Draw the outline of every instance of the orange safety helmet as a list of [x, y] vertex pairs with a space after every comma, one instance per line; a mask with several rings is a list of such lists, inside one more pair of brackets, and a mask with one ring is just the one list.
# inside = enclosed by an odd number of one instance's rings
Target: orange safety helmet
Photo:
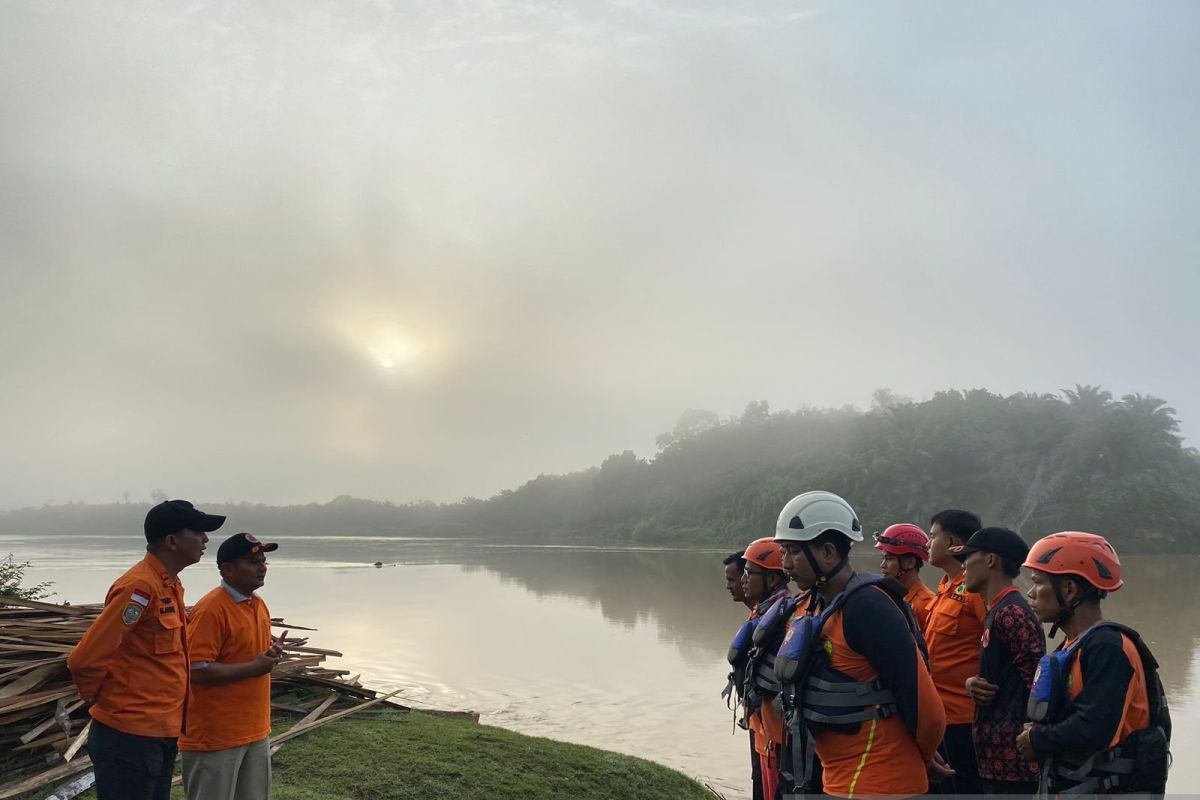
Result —
[[783, 571], [783, 557], [781, 544], [771, 537], [757, 539], [749, 544], [746, 548], [743, 556], [746, 561], [757, 565], [768, 571]]
[[1022, 566], [1053, 575], [1078, 575], [1103, 592], [1115, 591], [1123, 585], [1119, 558], [1115, 550], [1103, 536], [1085, 532], [1069, 531], [1047, 535], [1034, 544]]
[[927, 562], [929, 557], [929, 535], [917, 525], [909, 523], [898, 523], [888, 527], [880, 534], [876, 536], [875, 548], [891, 555], [913, 555]]

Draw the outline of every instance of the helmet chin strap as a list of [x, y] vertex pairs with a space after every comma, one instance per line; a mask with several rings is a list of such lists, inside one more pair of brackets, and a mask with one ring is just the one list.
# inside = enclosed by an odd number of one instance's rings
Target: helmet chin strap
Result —
[[1066, 603], [1061, 592], [1059, 580], [1057, 576], [1052, 576], [1050, 582], [1057, 602], [1060, 608], [1051, 629], [1049, 633], [1049, 638], [1055, 638], [1062, 625], [1066, 624], [1072, 617], [1076, 609], [1084, 600], [1083, 596], [1078, 597], [1069, 604]]
[[848, 562], [848, 557], [844, 556], [830, 571], [822, 571], [811, 551], [807, 542], [803, 542], [801, 545], [802, 550], [816, 578], [813, 588], [818, 590], [824, 587], [830, 578], [840, 572]]

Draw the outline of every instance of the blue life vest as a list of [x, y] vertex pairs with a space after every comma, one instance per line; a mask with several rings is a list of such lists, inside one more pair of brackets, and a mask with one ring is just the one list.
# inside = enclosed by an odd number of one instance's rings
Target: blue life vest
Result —
[[721, 694], [729, 706], [732, 694], [736, 691], [738, 704], [742, 704], [747, 696], [747, 691], [756, 672], [762, 672], [762, 659], [758, 659], [758, 664], [752, 657], [759, 627], [770, 618], [774, 620], [773, 612], [781, 605], [781, 600], [791, 600], [786, 588], [782, 588], [754, 608], [754, 614], [739, 627], [727, 651], [727, 660], [733, 668], [728, 676], [726, 685]]
[[738, 666], [745, 661], [753, 644], [753, 634], [761, 617], [754, 617], [747, 620], [740, 626], [732, 640], [727, 653], [727, 660], [733, 666]]

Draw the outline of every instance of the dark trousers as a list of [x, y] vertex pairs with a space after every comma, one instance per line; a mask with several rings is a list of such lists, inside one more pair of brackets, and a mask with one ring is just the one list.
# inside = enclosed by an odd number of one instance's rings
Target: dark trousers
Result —
[[1019, 782], [1011, 781], [996, 781], [981, 779], [981, 784], [983, 792], [989, 795], [1022, 795], [1031, 798], [1038, 794], [1038, 781]]
[[956, 774], [930, 787], [931, 793], [946, 794], [978, 794], [982, 792], [972, 734], [972, 725], [968, 723], [947, 725], [940, 751]]
[[761, 771], [761, 760], [759, 755], [755, 748], [755, 734], [753, 730], [748, 730], [750, 745], [750, 752], [752, 771], [752, 800], [764, 800], [763, 795], [763, 787]]
[[177, 751], [177, 740], [173, 738], [159, 738], [140, 736], [124, 733], [93, 720], [88, 739], [88, 752], [94, 768], [98, 800], [169, 800]]

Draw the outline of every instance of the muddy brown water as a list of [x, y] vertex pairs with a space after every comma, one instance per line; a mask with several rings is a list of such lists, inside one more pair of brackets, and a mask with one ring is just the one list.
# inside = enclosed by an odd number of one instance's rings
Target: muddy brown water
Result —
[[[730, 798], [748, 796], [748, 744], [719, 697], [726, 673], [725, 650], [745, 611], [725, 594], [719, 552], [637, 549], [486, 545], [477, 541], [358, 537], [285, 537], [271, 559], [267, 585], [261, 593], [276, 616], [318, 629], [312, 643], [346, 653], [339, 666], [361, 673], [366, 684], [383, 689], [401, 688], [412, 705], [479, 710], [483, 722], [526, 733], [615, 750], [660, 762], [706, 782]], [[1200, 745], [1200, 703], [1196, 699], [1200, 556], [1134, 556], [1125, 558], [1126, 586], [1105, 602], [1108, 615], [1140, 630], [1159, 658], [1173, 714], [1175, 762], [1168, 787], [1172, 793], [1200, 793], [1200, 761], [1189, 757]], [[29, 581], [54, 580], [55, 600], [98, 602], [113, 579], [140, 555], [137, 537], [67, 536], [29, 538], [0, 536], [0, 551], [32, 562]], [[205, 560], [182, 573], [191, 602], [217, 583], [214, 544]], [[856, 569], [872, 570], [876, 561], [856, 557]], [[926, 566], [925, 581], [934, 585], [937, 576]]]

